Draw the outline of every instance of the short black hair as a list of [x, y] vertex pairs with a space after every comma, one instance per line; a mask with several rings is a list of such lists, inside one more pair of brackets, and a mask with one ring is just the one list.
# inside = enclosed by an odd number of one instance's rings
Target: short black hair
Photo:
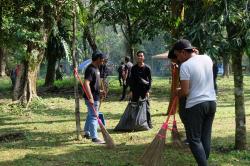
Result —
[[171, 59], [176, 59], [177, 57], [174, 52], [174, 51], [173, 47], [169, 52], [168, 54], [168, 58]]
[[138, 56], [140, 53], [144, 53], [142, 54], [145, 55], [145, 52], [141, 50], [137, 51], [136, 55]]
[[130, 61], [130, 57], [128, 56], [125, 57], [125, 62], [129, 62]]
[[98, 50], [92, 53], [92, 61], [96, 61], [98, 58], [102, 59], [106, 59], [107, 57], [107, 56]]

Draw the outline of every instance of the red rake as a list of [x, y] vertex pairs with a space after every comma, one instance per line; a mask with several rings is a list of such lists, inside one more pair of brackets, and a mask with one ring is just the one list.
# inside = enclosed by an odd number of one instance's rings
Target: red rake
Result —
[[166, 133], [168, 128], [169, 130], [169, 121], [170, 117], [175, 110], [178, 98], [179, 97], [175, 96], [172, 103], [171, 108], [166, 120], [163, 124], [161, 128], [158, 132], [154, 139], [145, 151], [141, 159], [141, 163], [142, 162], [144, 166], [158, 166], [162, 165], [162, 160], [163, 156], [162, 156], [164, 149], [166, 138]]
[[[98, 123], [100, 127], [103, 137], [106, 143], [107, 148], [111, 149], [115, 147], [115, 145], [113, 140], [108, 132], [104, 126], [101, 120], [100, 121], [98, 114], [97, 116], [97, 112], [94, 106], [92, 105], [94, 104], [90, 104], [98, 121]], [[86, 92], [86, 88], [85, 88], [81, 79], [78, 74], [76, 67], [74, 70], [75, 77], [78, 78], [78, 79], [81, 84], [82, 88], [86, 95], [88, 99], [88, 102], [90, 98]]]

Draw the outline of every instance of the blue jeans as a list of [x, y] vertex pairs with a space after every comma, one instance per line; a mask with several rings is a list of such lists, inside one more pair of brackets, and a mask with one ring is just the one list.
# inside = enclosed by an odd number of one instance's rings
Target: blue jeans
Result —
[[[93, 109], [88, 100], [85, 100], [85, 103], [87, 107], [88, 111], [88, 112], [85, 124], [84, 129], [85, 134], [89, 134], [92, 139], [97, 138], [98, 138], [97, 127], [98, 129], [98, 123], [97, 118]], [[97, 111], [96, 113], [98, 116], [99, 109], [98, 111], [100, 102], [98, 101], [94, 101], [94, 105], [93, 105], [96, 111]]]
[[207, 160], [209, 157], [210, 151], [211, 137], [212, 125], [216, 110], [216, 102], [214, 101], [208, 101], [196, 105], [186, 110], [186, 118], [187, 136], [190, 148], [195, 158], [198, 165], [199, 166], [206, 166], [208, 165]]

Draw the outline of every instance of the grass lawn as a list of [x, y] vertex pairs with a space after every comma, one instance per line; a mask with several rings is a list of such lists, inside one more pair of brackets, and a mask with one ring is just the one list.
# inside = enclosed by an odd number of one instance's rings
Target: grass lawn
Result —
[[[54, 93], [40, 94], [40, 100], [33, 101], [29, 108], [25, 109], [17, 105], [11, 104], [10, 87], [10, 81], [6, 78], [4, 79], [0, 78], [0, 134], [8, 132], [22, 131], [25, 133], [25, 137], [19, 140], [11, 141], [0, 141], [0, 165], [7, 166], [11, 165], [20, 166], [45, 166], [66, 165], [75, 166], [79, 165], [84, 166], [132, 166], [141, 165], [138, 161], [145, 149], [152, 140], [166, 118], [162, 113], [166, 113], [169, 99], [169, 79], [154, 77], [154, 79], [151, 96], [151, 111], [153, 124], [154, 128], [150, 131], [123, 133], [116, 133], [112, 131], [118, 122], [127, 105], [127, 101], [119, 102], [120, 88], [115, 77], [110, 77], [110, 87], [109, 98], [102, 103], [101, 110], [104, 113], [106, 121], [106, 126], [117, 146], [114, 150], [108, 150], [103, 146], [92, 144], [90, 140], [83, 139], [80, 141], [76, 141], [74, 106], [74, 97], [73, 93], [62, 93], [58, 94]], [[228, 78], [218, 78], [218, 84], [219, 90], [217, 111], [213, 126], [212, 141], [212, 149], [209, 161], [210, 164], [216, 166], [245, 166], [250, 165], [250, 149], [243, 151], [238, 151], [234, 150], [235, 120], [234, 112], [233, 77]], [[177, 149], [169, 144], [170, 140], [168, 138], [164, 154], [164, 165], [175, 166], [191, 166], [196, 164], [188, 149]], [[245, 104], [248, 138], [246, 139], [250, 145], [250, 125], [247, 124], [250, 122], [250, 90], [249, 86], [250, 76], [244, 77], [245, 87]], [[84, 123], [86, 114], [86, 108], [83, 101], [81, 103], [81, 127]], [[61, 82], [55, 82], [59, 88], [72, 85], [72, 81], [65, 81]], [[183, 127], [178, 116], [178, 126], [180, 131], [183, 132]], [[43, 81], [39, 81], [40, 86]], [[170, 136], [168, 131], [168, 137]]]

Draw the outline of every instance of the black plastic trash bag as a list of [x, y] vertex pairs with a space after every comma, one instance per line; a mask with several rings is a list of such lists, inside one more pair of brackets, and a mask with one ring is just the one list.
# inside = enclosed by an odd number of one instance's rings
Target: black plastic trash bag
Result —
[[124, 113], [121, 118], [119, 122], [115, 128], [114, 131], [138, 131], [149, 130], [152, 125], [151, 124], [151, 117], [149, 109], [149, 104], [148, 100], [145, 99], [137, 102], [132, 102], [130, 101], [127, 106]]

